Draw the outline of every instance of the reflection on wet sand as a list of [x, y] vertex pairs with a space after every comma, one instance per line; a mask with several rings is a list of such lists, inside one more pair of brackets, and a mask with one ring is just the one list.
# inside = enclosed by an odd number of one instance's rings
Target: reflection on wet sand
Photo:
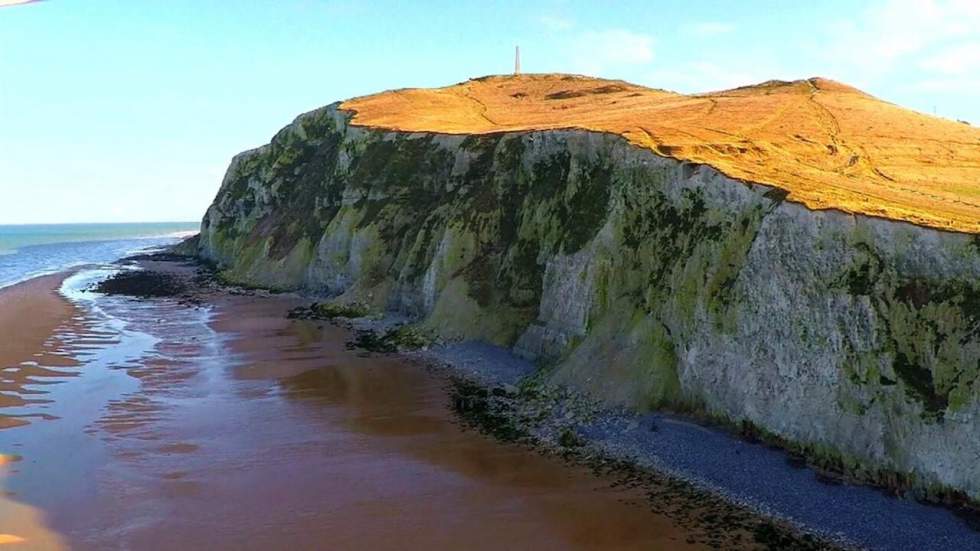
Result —
[[41, 514], [34, 508], [5, 499], [0, 499], [0, 548], [27, 549], [42, 551], [55, 551], [66, 548], [62, 539], [45, 528]]
[[[14, 501], [4, 496], [0, 496], [0, 548], [29, 549], [41, 551], [55, 551], [66, 548], [60, 537], [47, 528], [42, 513], [32, 507]], [[0, 488], [2, 488], [6, 472], [17, 459], [18, 456], [0, 455]]]
[[57, 290], [65, 276], [54, 275], [32, 280], [0, 291], [0, 355], [0, 429], [26, 425], [34, 415], [28, 413], [20, 414], [8, 412], [9, 408], [22, 408], [28, 405], [46, 403], [44, 385], [58, 383], [66, 377], [74, 376], [74, 372], [58, 370], [57, 367], [71, 367], [77, 363], [63, 355], [59, 344], [53, 335], [58, 327], [71, 322], [76, 311], [73, 306], [59, 296]]
[[[35, 279], [0, 291], [0, 406], [0, 416], [0, 429], [12, 429], [30, 424], [31, 420], [54, 420], [56, 416], [42, 412], [22, 410], [47, 404], [45, 387], [75, 376], [74, 372], [60, 369], [78, 364], [65, 356], [61, 347], [53, 335], [58, 327], [71, 323], [77, 311], [56, 292], [64, 278], [63, 274]], [[17, 472], [21, 457], [6, 445], [0, 445], [0, 543], [0, 547], [42, 550], [59, 550], [65, 547], [62, 539], [48, 528], [43, 513], [33, 507], [17, 502], [7, 488], [6, 479]]]
[[[637, 491], [616, 489], [582, 469], [460, 429], [449, 411], [442, 380], [421, 367], [390, 357], [363, 357], [344, 348], [346, 333], [334, 327], [284, 319], [289, 299], [222, 296], [209, 309], [191, 308], [169, 300], [139, 301], [115, 297], [99, 298], [98, 309], [124, 326], [90, 325], [89, 330], [103, 332], [76, 354], [78, 379], [63, 388], [78, 388], [83, 395], [59, 394], [49, 407], [60, 419], [0, 432], [0, 445], [14, 444], [31, 463], [10, 477], [21, 501], [42, 507], [54, 528], [77, 549], [262, 549], [294, 547], [304, 549], [608, 549], [691, 548], [679, 527], [639, 505], [645, 497]], [[59, 409], [73, 399], [90, 405], [91, 413]], [[70, 445], [72, 456], [54, 458]]]

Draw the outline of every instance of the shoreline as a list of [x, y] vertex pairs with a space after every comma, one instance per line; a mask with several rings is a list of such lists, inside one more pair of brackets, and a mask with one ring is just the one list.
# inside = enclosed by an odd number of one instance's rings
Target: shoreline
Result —
[[[690, 529], [732, 530], [755, 537], [755, 544], [770, 548], [839, 548], [898, 549], [912, 547], [925, 550], [968, 546], [979, 534], [949, 508], [932, 506], [888, 496], [879, 489], [824, 479], [818, 472], [795, 462], [790, 454], [761, 442], [748, 442], [724, 427], [706, 425], [696, 419], [665, 413], [638, 414], [605, 408], [578, 394], [556, 387], [543, 386], [534, 376], [538, 368], [501, 348], [478, 342], [440, 344], [423, 351], [402, 351], [395, 354], [358, 353], [383, 359], [404, 360], [443, 376], [461, 422], [470, 428], [590, 470], [620, 486], [642, 488], [647, 495], [648, 507]], [[194, 266], [182, 268], [188, 285], [180, 299], [181, 304], [198, 306], [240, 295], [254, 295], [257, 300], [275, 295], [302, 308], [312, 297], [225, 285], [199, 275], [204, 266], [194, 259]], [[357, 341], [358, 331], [382, 332], [409, 320], [396, 317], [318, 320], [346, 328], [350, 344]], [[165, 272], [193, 259], [164, 254], [135, 256], [116, 263]], [[65, 273], [32, 279], [52, 282], [69, 276]], [[54, 287], [53, 296], [63, 300]]]
[[[90, 299], [102, 322], [74, 332], [78, 346], [79, 376], [57, 387], [48, 406], [61, 417], [0, 433], [0, 448], [11, 447], [24, 457], [11, 472], [8, 489], [37, 510], [72, 548], [93, 549], [120, 546], [143, 549], [194, 547], [305, 548], [327, 541], [341, 548], [402, 549], [406, 539], [431, 548], [523, 548], [536, 541], [541, 549], [669, 548], [707, 550], [710, 537], [691, 538], [687, 529], [639, 505], [645, 496], [638, 488], [614, 488], [582, 468], [462, 429], [449, 407], [444, 378], [404, 357], [369, 355], [347, 349], [348, 331], [328, 324], [287, 320], [287, 310], [303, 301], [299, 297], [229, 289], [199, 290], [193, 265], [147, 259], [138, 263], [185, 279], [190, 288], [167, 287], [142, 299], [139, 286], [123, 278], [126, 294], [103, 293], [98, 279], [82, 272], [67, 295], [74, 302], [78, 289], [96, 289], [96, 294], [82, 293], [82, 318]], [[21, 529], [13, 533], [36, 545], [43, 541]], [[137, 355], [120, 353], [134, 344]], [[70, 458], [59, 452], [71, 444]]]
[[[570, 446], [562, 442], [569, 425], [584, 419], [609, 419], [610, 415], [591, 401], [559, 389], [531, 388], [537, 403], [531, 404], [520, 397], [528, 391], [527, 379], [536, 368], [503, 349], [482, 343], [451, 344], [422, 351], [377, 352], [357, 346], [359, 337], [366, 332], [385, 331], [408, 321], [400, 317], [366, 318], [309, 319], [314, 322], [334, 326], [347, 331], [347, 349], [360, 350], [358, 356], [406, 361], [442, 378], [460, 424], [508, 444], [514, 444], [546, 457], [555, 457], [571, 467], [587, 469], [613, 487], [638, 488], [646, 495], [647, 502], [643, 507], [652, 513], [664, 515], [700, 536], [689, 541], [718, 548], [809, 549], [851, 549], [857, 547], [845, 538], [790, 521], [754, 505], [700, 484], [697, 480], [594, 447], [583, 441]], [[298, 293], [282, 293], [221, 283], [212, 272], [204, 294], [252, 295], [265, 298], [276, 296], [295, 298], [297, 306], [288, 317], [304, 319], [296, 314], [310, 298]], [[178, 261], [177, 256], [164, 254], [159, 262], [150, 255], [132, 259], [139, 268], [167, 279], [167, 264]], [[129, 278], [121, 278], [118, 286], [127, 294], [141, 296]], [[200, 292], [198, 277], [181, 295], [184, 301]], [[541, 418], [547, 412], [550, 420], [535, 426], [521, 426], [530, 418]], [[510, 401], [508, 412], [485, 401], [489, 399]], [[503, 432], [482, 422], [488, 419], [510, 425]], [[161, 286], [159, 281], [146, 281], [146, 290]], [[496, 410], [489, 416], [480, 416], [487, 408]], [[474, 396], [484, 404], [472, 408]], [[513, 431], [521, 434], [516, 438], [508, 437]], [[198, 263], [199, 268], [209, 270], [208, 266]], [[184, 262], [197, 260], [183, 256]]]
[[32, 383], [31, 377], [51, 375], [44, 367], [38, 366], [36, 360], [43, 355], [44, 344], [53, 338], [56, 329], [77, 314], [77, 308], [60, 294], [60, 286], [76, 271], [67, 270], [40, 276], [0, 289], [0, 331], [4, 336], [3, 345], [0, 349], [0, 367], [3, 371], [3, 381], [0, 387], [0, 430], [29, 424], [20, 416], [5, 415], [3, 410], [27, 405], [37, 400], [29, 397], [34, 393], [25, 390], [24, 386]]
[[69, 224], [11, 226], [0, 226], [0, 258], [4, 259], [0, 272], [0, 291], [41, 277], [76, 271], [91, 264], [110, 264], [120, 259], [143, 251], [171, 247], [197, 234], [197, 229], [173, 229], [179, 227], [190, 228], [190, 224], [178, 223], [157, 223], [136, 224], [141, 227], [160, 225], [160, 231], [140, 232], [138, 227], [130, 234], [95, 233], [75, 235], [67, 230], [50, 235], [40, 232], [35, 234], [20, 232], [4, 235], [2, 230], [6, 228], [46, 228], [54, 230], [69, 228], [81, 231], [87, 228], [98, 230], [114, 226], [129, 228], [135, 224]]
[[[43, 400], [41, 392], [25, 388], [57, 373], [37, 364], [39, 357], [44, 356], [44, 344], [52, 338], [57, 328], [77, 314], [77, 309], [58, 291], [64, 281], [75, 272], [69, 270], [36, 277], [0, 289], [0, 334], [4, 335], [0, 353], [0, 433], [29, 426], [33, 417], [44, 417], [43, 413], [8, 414], [7, 410], [28, 407]], [[54, 551], [66, 548], [62, 538], [49, 528], [49, 520], [44, 512], [9, 495], [6, 485], [7, 479], [16, 472], [22, 459], [15, 449], [3, 447], [0, 451], [0, 546], [30, 545], [31, 549]]]
[[[479, 411], [470, 425], [499, 438], [498, 423], [512, 423], [501, 433], [506, 441], [515, 429], [526, 434], [524, 442], [542, 453], [555, 455], [599, 469], [606, 465], [620, 470], [672, 481], [707, 499], [719, 499], [731, 507], [742, 508], [802, 536], [821, 538], [820, 546], [833, 544], [842, 548], [943, 550], [974, 545], [980, 534], [975, 510], [895, 495], [895, 490], [856, 481], [809, 464], [790, 450], [766, 440], [762, 435], [751, 439], [730, 426], [699, 417], [669, 412], [635, 413], [622, 408], [609, 408], [579, 392], [556, 386], [547, 387], [545, 403], [527, 407], [525, 382], [537, 387], [539, 368], [504, 348], [477, 341], [439, 343], [426, 350], [403, 350], [396, 355], [413, 358], [482, 388], [482, 410], [493, 409], [488, 428], [485, 412]], [[411, 326], [411, 320], [385, 314], [381, 317], [335, 318], [327, 320], [358, 333], [371, 333], [377, 338], [399, 325]], [[535, 400], [541, 387], [530, 390]]]
[[[759, 439], [749, 440], [726, 426], [695, 417], [668, 412], [640, 413], [605, 407], [582, 394], [560, 387], [552, 387], [546, 408], [551, 417], [531, 430], [543, 452], [568, 456], [586, 464], [611, 464], [674, 480], [698, 492], [769, 519], [803, 535], [812, 535], [844, 548], [941, 550], [968, 547], [980, 539], [980, 528], [971, 512], [963, 512], [944, 504], [923, 502], [894, 495], [886, 488], [851, 482], [806, 464], [788, 450]], [[482, 343], [459, 343], [417, 354], [486, 387], [492, 399], [503, 403], [503, 414], [519, 422], [532, 416], [503, 391], [521, 382], [502, 379], [492, 365], [509, 356], [508, 362], [525, 362], [504, 349]], [[566, 445], [562, 440], [572, 438], [573, 446]]]

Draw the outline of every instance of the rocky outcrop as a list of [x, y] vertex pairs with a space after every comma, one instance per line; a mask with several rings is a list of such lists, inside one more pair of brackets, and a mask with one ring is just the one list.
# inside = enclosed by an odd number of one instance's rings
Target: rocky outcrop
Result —
[[236, 156], [202, 224], [199, 254], [218, 263], [230, 280], [275, 288], [303, 289], [408, 315], [445, 336], [490, 341], [539, 361], [551, 380], [576, 387], [616, 404], [697, 412], [757, 429], [813, 458], [865, 479], [909, 485], [930, 492], [958, 492], [980, 500], [980, 406], [976, 384], [980, 371], [980, 238], [891, 221], [809, 209], [786, 201], [781, 190], [733, 180], [707, 166], [683, 163], [631, 145], [616, 135], [562, 130], [467, 136], [378, 131], [349, 125], [349, 115], [334, 105], [300, 116], [265, 146]]

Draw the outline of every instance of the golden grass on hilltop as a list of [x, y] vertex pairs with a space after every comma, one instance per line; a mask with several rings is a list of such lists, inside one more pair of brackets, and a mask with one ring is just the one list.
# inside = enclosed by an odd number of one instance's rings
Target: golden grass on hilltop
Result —
[[877, 99], [849, 86], [819, 78], [790, 82], [772, 82], [715, 93], [684, 95], [626, 83], [578, 76], [550, 75], [490, 76], [439, 89], [402, 89], [343, 102], [341, 108], [355, 112], [354, 125], [396, 130], [466, 134], [573, 128], [620, 134], [634, 144], [680, 160], [710, 165], [732, 178], [775, 186], [789, 192], [788, 199], [815, 209], [837, 209], [848, 212], [894, 219], [947, 230], [980, 233], [980, 128], [921, 114]]

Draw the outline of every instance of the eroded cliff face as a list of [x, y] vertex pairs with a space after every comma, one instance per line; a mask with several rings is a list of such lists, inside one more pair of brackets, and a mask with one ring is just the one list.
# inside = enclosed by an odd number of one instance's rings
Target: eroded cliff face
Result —
[[832, 211], [813, 211], [787, 201], [778, 189], [734, 181], [705, 166], [681, 163], [629, 145], [619, 136], [577, 131], [551, 131], [461, 136], [376, 131], [348, 125], [349, 116], [334, 105], [303, 115], [265, 146], [236, 156], [202, 225], [200, 254], [218, 263], [230, 280], [274, 288], [303, 289], [411, 316], [444, 336], [491, 341], [540, 362], [550, 380], [580, 388], [613, 403], [641, 409], [660, 408], [694, 411], [755, 427], [816, 459], [870, 480], [907, 484], [933, 492], [953, 489], [980, 500], [980, 387], [980, 238]]

